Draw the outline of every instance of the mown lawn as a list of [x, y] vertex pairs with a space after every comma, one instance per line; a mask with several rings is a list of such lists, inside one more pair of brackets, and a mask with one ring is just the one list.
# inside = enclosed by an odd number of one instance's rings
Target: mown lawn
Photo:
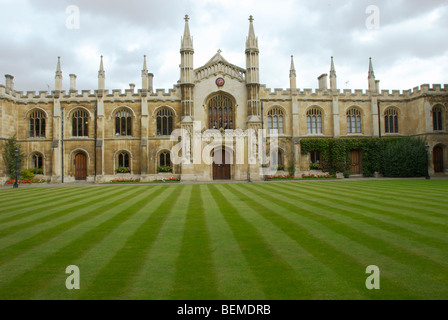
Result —
[[[448, 181], [423, 180], [381, 181], [310, 181], [271, 183], [196, 185], [149, 185], [0, 189], [0, 299], [273, 299], [448, 299]], [[64, 272], [68, 265], [77, 265], [80, 271], [80, 290], [68, 290], [64, 284], [69, 275]], [[368, 290], [365, 285], [368, 265], [377, 265], [380, 270], [380, 290]]]

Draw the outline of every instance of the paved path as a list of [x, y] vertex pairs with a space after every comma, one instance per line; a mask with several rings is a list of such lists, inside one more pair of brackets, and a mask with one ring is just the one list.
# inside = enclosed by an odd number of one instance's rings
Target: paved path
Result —
[[[115, 186], [119, 185], [122, 186], [157, 185], [183, 185], [206, 184], [240, 184], [249, 183], [246, 181], [230, 181], [226, 180], [224, 181], [183, 181], [176, 183], [147, 183], [143, 182], [139, 183], [105, 183], [83, 182], [73, 182], [61, 184], [50, 184], [46, 183], [42, 184], [21, 184], [18, 188], [43, 187], [100, 187]], [[327, 179], [293, 180], [283, 180], [261, 181], [254, 181], [250, 183], [274, 183], [293, 182], [299, 183], [305, 181], [320, 182], [349, 182], [354, 181], [395, 180], [425, 180], [425, 178], [370, 178], [358, 177], [360, 178], [338, 179], [333, 179], [325, 180]], [[437, 176], [435, 177], [431, 177], [431, 180], [448, 180], [448, 176]], [[14, 187], [11, 185], [0, 186], [0, 190], [12, 188]]]

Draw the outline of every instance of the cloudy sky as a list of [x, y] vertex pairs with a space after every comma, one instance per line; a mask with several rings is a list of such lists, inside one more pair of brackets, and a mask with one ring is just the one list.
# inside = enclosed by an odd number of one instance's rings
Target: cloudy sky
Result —
[[[54, 89], [54, 77], [58, 56], [62, 56], [63, 90], [69, 90], [69, 73], [77, 74], [77, 89], [82, 90], [96, 89], [100, 56], [103, 55], [106, 74], [106, 89], [126, 89], [132, 82], [140, 89], [143, 55], [147, 55], [148, 70], [154, 74], [154, 88], [170, 89], [179, 79], [180, 41], [184, 28], [184, 15], [189, 14], [195, 52], [194, 59], [195, 68], [202, 66], [220, 49], [227, 61], [245, 68], [245, 42], [248, 32], [248, 17], [252, 14], [260, 51], [260, 81], [269, 88], [289, 88], [290, 58], [293, 54], [299, 88], [317, 88], [317, 77], [330, 70], [330, 57], [334, 55], [339, 89], [367, 89], [368, 57], [372, 57], [376, 78], [381, 80], [381, 89], [410, 89], [425, 83], [448, 83], [448, 0], [396, 0], [392, 1], [374, 0], [306, 0], [115, 0], [0, 0], [0, 73], [4, 82], [4, 74], [14, 75], [15, 90], [28, 91]], [[79, 20], [75, 11], [79, 9]]]

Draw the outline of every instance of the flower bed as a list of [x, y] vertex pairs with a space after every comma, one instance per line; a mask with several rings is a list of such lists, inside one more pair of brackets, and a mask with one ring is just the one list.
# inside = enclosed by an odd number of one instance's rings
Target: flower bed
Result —
[[155, 180], [152, 181], [152, 183], [165, 183], [169, 182], [167, 183], [174, 182], [180, 182], [180, 179], [179, 178], [171, 177], [171, 178]]
[[134, 179], [132, 178], [128, 179], [116, 178], [118, 179], [114, 179], [109, 182], [112, 183], [140, 183], [141, 181], [141, 179]]
[[302, 174], [302, 179], [335, 179], [337, 178], [336, 174]]
[[[34, 178], [32, 179], [20, 179], [18, 180], [18, 184], [31, 184], [46, 183], [47, 181], [43, 179], [40, 179]], [[15, 183], [15, 179], [8, 179], [5, 183], [5, 185], [12, 185]]]
[[293, 175], [270, 175], [272, 176], [267, 176], [267, 179], [270, 180], [291, 180], [295, 179], [295, 176]]

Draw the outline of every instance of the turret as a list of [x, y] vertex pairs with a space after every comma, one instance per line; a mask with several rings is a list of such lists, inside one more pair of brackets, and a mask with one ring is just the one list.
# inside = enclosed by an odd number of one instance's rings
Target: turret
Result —
[[184, 118], [183, 120], [188, 122], [192, 121], [194, 114], [193, 96], [194, 92], [194, 76], [193, 58], [194, 54], [193, 43], [189, 28], [189, 16], [185, 15], [185, 21], [184, 34], [181, 40], [181, 50], [180, 48], [181, 60], [180, 68], [181, 73], [180, 82], [182, 94], [182, 115]]
[[141, 78], [142, 76], [142, 89], [143, 91], [147, 91], [148, 89], [148, 73], [146, 61], [146, 55], [144, 55], [144, 59], [142, 71]]
[[334, 64], [333, 57], [331, 57], [331, 61], [330, 78], [330, 89], [333, 90], [337, 90], [337, 78]]
[[291, 63], [289, 75], [290, 81], [290, 88], [292, 93], [294, 93], [298, 90], [297, 89], [296, 72], [293, 59], [293, 57], [291, 54]]
[[101, 56], [100, 67], [99, 66], [98, 79], [98, 90], [103, 91], [105, 88], [105, 73], [103, 63], [103, 56]]
[[55, 75], [55, 90], [58, 91], [62, 91], [62, 79], [63, 81], [61, 66], [60, 57], [58, 57], [57, 67]]
[[[259, 58], [258, 39], [256, 38], [253, 23], [253, 18], [251, 15], [249, 18], [250, 23], [249, 28], [249, 33], [246, 42], [246, 48], [245, 52], [246, 56], [246, 81], [248, 101], [248, 108], [249, 116], [261, 116], [261, 112], [259, 94]], [[262, 120], [257, 118], [258, 119], [250, 119], [250, 121], [257, 121], [255, 122]]]
[[372, 63], [372, 59], [370, 57], [369, 60], [369, 69], [368, 78], [369, 90], [372, 92], [376, 92], [376, 87], [377, 87], [376, 83], [375, 76]]

